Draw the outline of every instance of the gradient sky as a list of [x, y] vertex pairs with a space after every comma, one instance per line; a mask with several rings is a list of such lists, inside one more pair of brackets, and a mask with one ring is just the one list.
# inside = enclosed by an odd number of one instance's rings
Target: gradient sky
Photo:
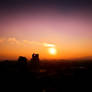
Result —
[[[22, 2], [11, 2], [11, 0], [9, 2], [5, 1], [6, 2], [1, 2], [0, 15], [0, 59], [3, 60], [8, 59], [12, 60], [13, 59], [17, 59], [19, 55], [24, 56], [25, 56], [29, 59], [31, 58], [31, 54], [34, 53], [39, 53], [40, 55], [40, 59], [67, 59], [78, 58], [88, 56], [92, 56], [92, 9], [91, 4], [89, 3], [85, 0], [80, 3], [76, 1], [77, 2], [73, 2], [73, 0], [66, 0], [61, 2], [57, 0], [58, 2], [50, 0], [50, 2], [46, 1], [42, 2], [42, 0], [35, 1], [35, 2], [27, 0], [23, 0]], [[48, 52], [49, 46], [44, 46], [44, 43], [49, 44], [54, 44], [57, 51], [57, 53], [56, 55], [52, 55]], [[29, 3], [27, 2], [28, 1], [29, 1]]]

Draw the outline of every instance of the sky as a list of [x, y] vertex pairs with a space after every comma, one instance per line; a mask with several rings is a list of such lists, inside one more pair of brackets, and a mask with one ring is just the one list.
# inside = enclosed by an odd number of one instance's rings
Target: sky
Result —
[[[89, 56], [92, 56], [92, 8], [92, 3], [88, 0], [60, 0], [33, 0], [19, 0], [21, 1], [13, 0], [2, 0], [4, 1], [0, 1], [0, 60], [7, 60], [5, 59], [11, 60], [15, 60], [20, 56], [24, 56], [30, 59], [32, 55], [32, 53], [39, 53], [40, 55], [40, 59], [71, 59]], [[54, 53], [51, 53], [51, 51], [54, 47]]]

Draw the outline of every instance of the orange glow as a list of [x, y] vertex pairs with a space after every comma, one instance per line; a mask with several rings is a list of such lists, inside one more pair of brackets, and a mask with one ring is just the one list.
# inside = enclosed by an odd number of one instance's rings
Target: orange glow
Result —
[[[30, 43], [27, 42], [26, 44], [24, 41], [12, 38], [15, 40], [8, 40], [11, 38], [7, 39], [4, 39], [6, 40], [2, 42], [4, 43], [0, 43], [0, 59], [14, 59], [14, 60], [18, 58], [18, 56], [24, 56], [28, 58], [30, 60], [32, 53], [36, 53], [35, 52], [39, 53], [40, 57], [40, 59], [69, 59], [82, 57], [87, 56], [91, 56], [92, 54], [92, 48], [91, 50], [92, 43], [86, 44], [85, 46], [85, 41], [82, 41], [82, 44], [81, 41], [77, 41], [73, 42], [72, 40], [68, 40], [70, 41], [69, 43], [67, 38], [67, 41], [65, 38], [64, 40], [65, 42], [62, 41], [62, 46], [60, 42], [60, 45], [58, 41], [54, 41], [57, 42], [54, 48], [52, 45], [44, 46], [42, 41], [42, 43], [41, 44], [43, 45], [38, 44], [37, 42], [34, 43], [30, 41]], [[53, 38], [54, 40], [56, 39], [54, 38]]]
[[49, 53], [52, 55], [56, 55], [56, 49], [54, 48], [49, 48]]
[[[69, 16], [68, 13], [66, 13], [64, 14], [54, 10], [53, 12], [51, 11], [43, 13], [42, 11], [38, 12], [34, 11], [32, 14], [36, 16], [32, 16], [30, 15], [31, 13], [28, 14], [24, 12], [24, 13], [19, 12], [14, 14], [10, 13], [9, 16], [4, 16], [3, 22], [3, 24], [1, 20], [0, 29], [0, 60], [3, 59], [3, 60], [10, 59], [16, 59], [20, 56], [24, 56], [28, 58], [30, 60], [32, 53], [39, 53], [40, 60], [41, 59], [69, 59], [83, 57], [88, 56], [92, 56], [92, 22], [90, 21], [91, 17], [89, 16], [90, 12], [87, 17], [86, 14], [82, 12], [77, 12], [77, 11], [69, 13]], [[53, 17], [51, 16], [48, 15], [53, 15]], [[2, 13], [1, 15], [3, 15]], [[16, 15], [17, 14], [19, 15]]]

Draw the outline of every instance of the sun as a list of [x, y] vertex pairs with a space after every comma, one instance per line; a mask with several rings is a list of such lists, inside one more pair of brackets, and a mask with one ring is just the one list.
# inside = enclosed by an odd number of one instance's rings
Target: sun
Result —
[[56, 51], [57, 52], [55, 48], [49, 48], [49, 53], [52, 55], [56, 55]]

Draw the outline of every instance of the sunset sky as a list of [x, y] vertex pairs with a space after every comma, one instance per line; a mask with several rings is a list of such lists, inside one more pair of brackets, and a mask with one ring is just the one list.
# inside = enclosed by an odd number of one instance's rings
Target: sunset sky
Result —
[[[29, 60], [31, 57], [32, 53], [39, 53], [40, 55], [40, 59], [70, 59], [83, 57], [88, 56], [92, 56], [92, 9], [91, 5], [88, 5], [91, 3], [84, 3], [87, 1], [85, 0], [79, 4], [79, 2], [75, 2], [74, 4], [73, 0], [69, 0], [72, 2], [70, 2], [66, 0], [68, 2], [61, 2], [57, 0], [58, 2], [53, 2], [50, 0], [51, 2], [42, 2], [42, 0], [38, 0], [39, 2], [36, 1], [34, 2], [31, 1], [26, 3], [25, 4], [26, 0], [23, 0], [24, 2], [14, 2], [1, 2], [0, 13], [0, 60], [4, 60], [8, 59], [11, 60], [15, 60], [19, 57], [17, 56], [26, 56]], [[50, 48], [54, 48], [54, 50], [52, 49]], [[52, 51], [52, 52], [50, 51], [51, 49]]]

